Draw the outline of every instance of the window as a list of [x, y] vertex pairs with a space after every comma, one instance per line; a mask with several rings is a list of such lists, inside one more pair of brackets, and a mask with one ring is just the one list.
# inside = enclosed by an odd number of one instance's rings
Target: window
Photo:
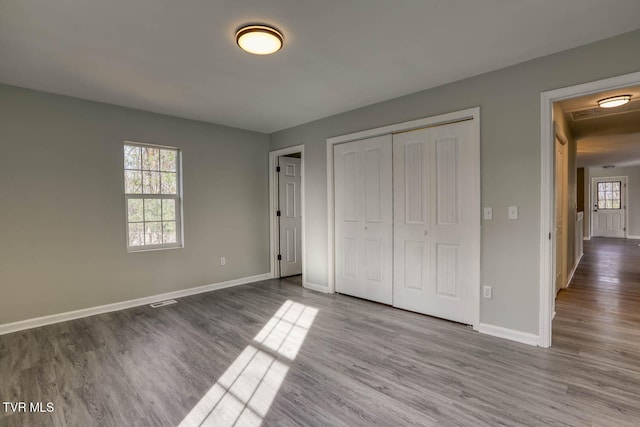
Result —
[[175, 148], [132, 143], [126, 142], [124, 146], [124, 177], [127, 224], [127, 248], [131, 251], [153, 249], [182, 247], [180, 151]]
[[614, 182], [601, 182], [597, 183], [598, 190], [597, 199], [597, 203], [598, 209], [621, 209], [621, 181], [616, 181]]

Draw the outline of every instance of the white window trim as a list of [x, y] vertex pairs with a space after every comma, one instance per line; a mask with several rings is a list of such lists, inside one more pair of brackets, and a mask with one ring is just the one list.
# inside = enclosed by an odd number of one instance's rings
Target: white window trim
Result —
[[[175, 150], [177, 152], [176, 163], [176, 186], [177, 194], [173, 195], [169, 194], [132, 194], [124, 193], [125, 225], [125, 237], [127, 252], [131, 253], [151, 251], [184, 248], [184, 242], [183, 209], [182, 162], [182, 150], [177, 147], [146, 143], [128, 141], [124, 141], [123, 146], [153, 147], [154, 148]], [[128, 203], [129, 199], [172, 199], [176, 200], [175, 220], [176, 224], [176, 243], [164, 243], [164, 244], [132, 246], [129, 243], [129, 227], [130, 223], [128, 215]], [[123, 189], [125, 188], [124, 177], [124, 166], [123, 169]]]

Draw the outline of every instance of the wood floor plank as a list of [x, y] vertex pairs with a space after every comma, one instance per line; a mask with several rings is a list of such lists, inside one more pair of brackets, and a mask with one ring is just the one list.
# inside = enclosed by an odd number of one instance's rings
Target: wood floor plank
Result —
[[[252, 418], [267, 426], [390, 426], [549, 426], [638, 426], [640, 418], [640, 249], [636, 242], [612, 239], [596, 239], [585, 243], [585, 255], [569, 288], [560, 292], [556, 302], [552, 349], [541, 349], [480, 334], [458, 324], [342, 295], [327, 295], [303, 289], [299, 277], [268, 281], [182, 298], [178, 304], [157, 309], [141, 307], [0, 336], [0, 401], [54, 401], [55, 413], [33, 414], [0, 412], [0, 426], [177, 426], [214, 391], [222, 395], [203, 406], [211, 412], [226, 399], [225, 413], [237, 426]], [[295, 303], [318, 312], [309, 327], [278, 313]], [[252, 349], [271, 365], [238, 364], [246, 349]], [[275, 362], [285, 374], [275, 385], [264, 383]], [[255, 389], [246, 390], [243, 380], [256, 382]], [[292, 343], [300, 346], [294, 358], [290, 358]], [[277, 344], [256, 338], [263, 333]]]

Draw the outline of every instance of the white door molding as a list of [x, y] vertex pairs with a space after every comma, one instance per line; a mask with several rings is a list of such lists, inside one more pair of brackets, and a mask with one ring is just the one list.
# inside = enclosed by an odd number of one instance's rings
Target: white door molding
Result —
[[555, 230], [553, 173], [555, 173], [554, 167], [554, 143], [555, 135], [553, 121], [553, 103], [562, 100], [609, 90], [619, 89], [640, 84], [640, 72], [625, 75], [548, 91], [541, 93], [541, 189], [540, 193], [541, 207], [540, 236], [540, 284], [539, 315], [539, 347], [551, 347], [552, 331], [553, 302], [555, 294], [553, 290], [554, 261], [553, 256], [552, 240], [548, 236]]
[[[334, 184], [334, 168], [333, 153], [335, 144], [423, 128], [447, 124], [465, 120], [473, 120], [473, 131], [475, 140], [480, 142], [480, 107], [468, 109], [444, 114], [422, 119], [385, 126], [329, 138], [327, 140], [326, 154], [327, 164], [327, 187], [328, 245], [328, 293], [335, 293], [335, 267], [334, 263], [335, 249]], [[480, 285], [480, 254], [481, 224], [479, 219], [473, 231], [474, 239], [474, 247], [478, 255], [474, 257], [474, 275], [477, 279], [478, 290]], [[476, 144], [474, 155], [477, 159], [477, 167], [473, 172], [477, 178], [475, 187], [473, 191], [473, 205], [476, 209], [480, 219], [480, 145]], [[480, 311], [479, 289], [478, 296], [474, 304], [474, 328], [477, 329], [480, 323], [479, 315]]]
[[304, 146], [303, 144], [269, 152], [269, 197], [270, 239], [270, 274], [272, 278], [279, 278], [278, 260], [277, 259], [278, 249], [277, 245], [279, 237], [279, 233], [278, 222], [276, 213], [278, 204], [277, 171], [278, 157], [296, 153], [301, 153], [301, 164], [300, 168], [301, 174], [300, 203], [301, 217], [302, 215], [301, 226], [302, 269], [303, 285], [306, 278], [306, 257], [305, 234], [305, 165]]

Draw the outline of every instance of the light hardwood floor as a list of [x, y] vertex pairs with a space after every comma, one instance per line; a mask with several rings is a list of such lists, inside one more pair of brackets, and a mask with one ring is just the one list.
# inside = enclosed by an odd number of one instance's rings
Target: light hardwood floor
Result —
[[[256, 425], [381, 426], [430, 425], [482, 426], [515, 425], [625, 426], [640, 425], [640, 249], [637, 242], [599, 239], [585, 244], [586, 254], [570, 288], [558, 296], [552, 349], [541, 349], [479, 334], [461, 325], [341, 295], [326, 295], [302, 289], [299, 278], [267, 281], [184, 298], [176, 305], [155, 309], [142, 307], [0, 336], [0, 401], [53, 401], [56, 410], [49, 414], [5, 414], [0, 406], [0, 426], [174, 426], [185, 420], [202, 421], [189, 415], [193, 408], [204, 409], [212, 425]], [[273, 315], [294, 304], [299, 310], [290, 323], [277, 323]], [[224, 406], [226, 420], [211, 418]], [[243, 358], [249, 349], [255, 353], [248, 366]], [[261, 356], [268, 364], [250, 368]], [[277, 329], [296, 324], [280, 337]], [[249, 418], [237, 418], [237, 405]]]

